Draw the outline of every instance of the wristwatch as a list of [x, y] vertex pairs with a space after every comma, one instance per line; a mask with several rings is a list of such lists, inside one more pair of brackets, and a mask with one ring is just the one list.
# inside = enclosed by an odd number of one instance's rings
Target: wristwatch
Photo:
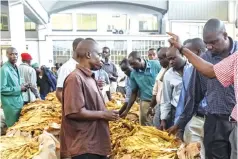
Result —
[[180, 54], [184, 55], [183, 54], [183, 49], [186, 47], [182, 45], [179, 49]]

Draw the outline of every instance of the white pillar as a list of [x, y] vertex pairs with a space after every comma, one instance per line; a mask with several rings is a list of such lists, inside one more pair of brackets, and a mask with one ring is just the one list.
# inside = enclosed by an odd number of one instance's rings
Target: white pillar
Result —
[[230, 23], [234, 23], [236, 15], [236, 10], [235, 12], [236, 8], [236, 2], [234, 1], [229, 1], [228, 4], [228, 22]]
[[[25, 32], [24, 15], [24, 8], [23, 4], [21, 0], [10, 0], [8, 1], [9, 7], [9, 13], [10, 23], [11, 41], [12, 47], [15, 47], [17, 50], [19, 54], [20, 54], [25, 51], [26, 51], [25, 36]], [[19, 59], [18, 62], [20, 61]]]

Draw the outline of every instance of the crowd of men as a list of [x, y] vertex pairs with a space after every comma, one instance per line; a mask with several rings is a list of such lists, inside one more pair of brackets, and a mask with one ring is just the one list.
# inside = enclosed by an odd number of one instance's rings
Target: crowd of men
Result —
[[[140, 104], [139, 124], [147, 126], [154, 126], [161, 130], [174, 134], [186, 143], [197, 142], [201, 143], [201, 159], [237, 159], [237, 109], [235, 105], [238, 100], [238, 42], [228, 36], [223, 22], [217, 19], [209, 19], [205, 25], [203, 31], [203, 39], [197, 38], [187, 40], [182, 43], [177, 35], [170, 33], [170, 47], [161, 47], [157, 49], [152, 48], [148, 50], [148, 60], [143, 58], [139, 52], [133, 51], [120, 62], [119, 66], [126, 76], [125, 94], [126, 98], [122, 108], [118, 111], [105, 109], [105, 101], [111, 100], [111, 93], [115, 91], [112, 86], [118, 79], [118, 72], [115, 64], [110, 61], [110, 50], [107, 46], [101, 49], [96, 41], [91, 38], [84, 39], [80, 38], [75, 39], [73, 43], [73, 56], [58, 69], [57, 76], [57, 84], [54, 88], [58, 99], [62, 104], [62, 120], [60, 137], [61, 147], [61, 157], [76, 159], [106, 159], [110, 153], [111, 147], [108, 121], [114, 121], [126, 117], [134, 103], [139, 98]], [[7, 126], [13, 125], [18, 119], [23, 104], [33, 101], [37, 98], [44, 99], [45, 92], [37, 92], [37, 67], [32, 68], [30, 62], [33, 58], [28, 54], [22, 54], [22, 63], [17, 69], [16, 62], [18, 55], [14, 48], [8, 48], [7, 53], [9, 61], [1, 67], [1, 95], [2, 105], [6, 119]], [[51, 91], [54, 80], [46, 70], [46, 76], [51, 78], [50, 87]]]

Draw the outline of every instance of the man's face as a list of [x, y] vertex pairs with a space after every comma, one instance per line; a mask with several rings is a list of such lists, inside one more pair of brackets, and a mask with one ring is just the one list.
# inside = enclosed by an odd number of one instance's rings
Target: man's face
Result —
[[15, 64], [17, 61], [18, 57], [18, 53], [16, 49], [14, 49], [10, 51], [7, 53], [7, 55], [9, 62]]
[[141, 69], [142, 65], [141, 63], [141, 59], [130, 57], [128, 59], [130, 65], [133, 69], [139, 71], [137, 70]]
[[224, 47], [226, 47], [225, 43], [227, 38], [228, 38], [226, 34], [227, 33], [218, 33], [213, 32], [209, 33], [203, 34], [203, 38], [204, 42], [206, 45], [207, 49], [211, 51], [211, 53], [222, 53], [226, 48]]
[[167, 49], [165, 50], [161, 49], [158, 53], [158, 59], [160, 63], [160, 64], [163, 68], [167, 68], [169, 65], [169, 61], [166, 56]]
[[170, 48], [166, 54], [166, 56], [169, 61], [170, 66], [177, 70], [181, 68], [183, 64], [184, 60], [182, 56], [181, 54], [180, 56], [180, 54], [176, 48]]
[[196, 47], [191, 44], [193, 43], [188, 43], [184, 46], [194, 53], [199, 56], [200, 56], [200, 50], [196, 48]]
[[157, 59], [157, 55], [155, 50], [152, 50], [148, 51], [148, 58], [149, 60], [153, 60]]
[[94, 50], [91, 54], [89, 61], [90, 65], [91, 65], [91, 69], [93, 70], [97, 70], [101, 69], [102, 65], [101, 60], [101, 54], [100, 50], [101, 50], [98, 45], [99, 44], [96, 44], [94, 49], [92, 50]]
[[129, 77], [132, 70], [132, 69], [129, 65], [129, 64], [122, 63], [120, 66], [122, 71]]
[[103, 50], [102, 57], [104, 58], [108, 58], [110, 56], [110, 52], [109, 49], [105, 48]]

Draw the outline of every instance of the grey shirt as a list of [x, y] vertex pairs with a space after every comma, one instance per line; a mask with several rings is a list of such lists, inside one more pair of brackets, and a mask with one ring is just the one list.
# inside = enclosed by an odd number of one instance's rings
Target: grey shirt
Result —
[[28, 83], [31, 84], [31, 88], [27, 90], [28, 91], [22, 93], [24, 102], [32, 102], [36, 100], [36, 98], [38, 98], [40, 97], [39, 92], [37, 88], [37, 82], [36, 84], [37, 80], [36, 73], [34, 69], [32, 67], [25, 63], [23, 63], [18, 67], [21, 80], [22, 83], [24, 84]]
[[[108, 73], [109, 76], [110, 74], [114, 77], [117, 78], [118, 76], [118, 72], [116, 67], [115, 64], [110, 61], [108, 62], [104, 62], [102, 68], [104, 70]], [[114, 80], [109, 78], [111, 82], [117, 82], [115, 81]]]

